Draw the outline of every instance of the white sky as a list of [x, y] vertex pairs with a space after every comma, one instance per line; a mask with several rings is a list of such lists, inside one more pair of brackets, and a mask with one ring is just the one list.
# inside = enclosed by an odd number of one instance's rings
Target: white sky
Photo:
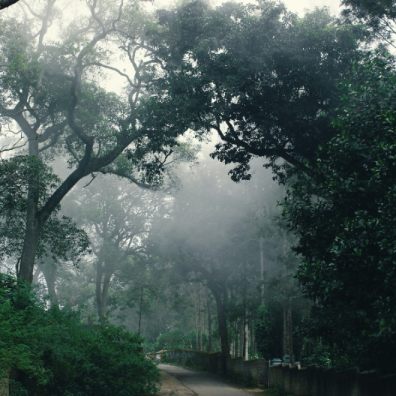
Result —
[[[307, 10], [311, 10], [317, 7], [328, 7], [333, 14], [338, 14], [340, 10], [340, 6], [341, 0], [279, 0], [284, 3], [289, 10], [295, 12], [299, 14], [303, 14]], [[165, 8], [170, 5], [175, 4], [178, 0], [153, 0], [153, 5], [158, 8], [165, 7]], [[228, 0], [208, 0], [211, 4], [215, 5], [223, 3]], [[249, 3], [249, 0], [233, 0], [239, 2]]]
[[328, 7], [333, 14], [338, 14], [340, 10], [340, 0], [284, 0], [283, 2], [289, 10], [302, 14], [306, 10], [311, 10], [317, 7]]

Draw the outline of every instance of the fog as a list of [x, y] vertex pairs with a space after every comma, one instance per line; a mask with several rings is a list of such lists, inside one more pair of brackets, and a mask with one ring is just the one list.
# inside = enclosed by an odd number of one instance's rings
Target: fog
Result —
[[157, 358], [189, 357], [192, 366], [237, 378], [231, 367], [249, 368], [250, 360], [265, 368], [265, 383], [270, 385], [273, 366], [315, 366], [343, 370], [352, 367], [388, 375], [395, 371], [395, 230], [395, 111], [394, 7], [379, 1], [376, 6], [352, 0], [257, 1], [189, 0], [22, 0], [5, 9], [0, 0], [0, 338], [6, 349], [0, 353], [0, 372], [11, 395], [158, 395]]
[[[124, 325], [146, 337], [148, 348], [163, 347], [161, 339], [176, 333], [174, 342], [197, 348], [210, 350], [224, 341], [224, 326], [235, 326], [234, 339], [229, 341], [235, 356], [257, 354], [257, 344], [246, 339], [248, 330], [253, 334], [258, 307], [273, 303], [289, 306], [291, 299], [300, 299], [293, 276], [298, 260], [292, 250], [294, 236], [288, 231], [279, 206], [285, 198], [285, 187], [280, 185], [267, 160], [253, 155], [244, 166], [250, 173], [249, 179], [236, 182], [231, 179], [235, 165], [222, 163], [210, 157], [223, 143], [216, 133], [203, 134], [181, 120], [173, 122], [171, 114], [154, 113], [144, 108], [149, 98], [158, 94], [150, 89], [150, 78], [154, 82], [164, 74], [148, 44], [139, 44], [138, 40], [146, 40], [145, 23], [153, 25], [157, 9], [176, 9], [178, 2], [157, 1], [143, 3], [134, 15], [132, 1], [120, 8], [118, 3], [71, 1], [32, 3], [27, 1], [1, 12], [2, 21], [14, 19], [22, 26], [29, 24], [29, 33], [20, 32], [21, 50], [44, 67], [34, 84], [24, 112], [40, 143], [38, 147], [54, 180], [45, 194], [57, 197], [62, 189], [67, 192], [55, 208], [54, 221], [69, 221], [74, 234], [62, 236], [67, 241], [57, 255], [52, 249], [53, 236], [43, 244], [32, 276], [43, 297], [48, 296], [47, 305], [79, 310], [86, 320], [107, 320]], [[19, 119], [5, 117], [2, 132], [2, 158], [34, 152], [29, 141], [29, 133], [22, 129]], [[152, 136], [132, 138], [126, 144], [115, 135], [128, 133], [121, 128], [132, 129], [136, 135], [145, 128], [154, 133], [161, 127], [171, 136], [160, 148], [154, 140], [153, 153], [149, 153]], [[339, 13], [339, 1], [285, 1], [286, 8], [301, 15], [309, 9], [325, 6], [333, 13]], [[96, 133], [90, 156], [102, 161], [112, 152], [124, 152], [121, 156], [100, 166], [92, 164], [89, 171], [79, 174], [85, 160], [82, 149]], [[11, 273], [21, 265], [18, 254], [8, 254], [2, 266]], [[214, 331], [213, 318], [235, 310], [228, 323], [219, 323], [219, 332]], [[5, 104], [17, 100], [12, 83], [3, 100]], [[72, 132], [62, 131], [64, 106], [69, 106], [66, 121]], [[252, 344], [243, 351], [238, 347], [241, 337]], [[64, 135], [47, 136], [49, 128], [58, 128]], [[210, 2], [210, 10], [222, 6], [223, 2]], [[229, 124], [222, 122], [220, 127], [224, 132]], [[139, 153], [147, 143], [147, 155]]]

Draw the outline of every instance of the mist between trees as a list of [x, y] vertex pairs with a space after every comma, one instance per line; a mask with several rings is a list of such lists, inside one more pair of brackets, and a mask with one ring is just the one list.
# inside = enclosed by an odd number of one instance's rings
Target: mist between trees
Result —
[[[320, 8], [297, 17], [278, 2], [262, 1], [250, 4], [228, 3], [213, 7], [203, 1], [187, 1], [163, 10], [148, 2], [93, 0], [70, 2], [51, 0], [33, 2], [26, 0], [0, 12], [0, 238], [2, 323], [0, 337], [6, 346], [0, 353], [2, 376], [11, 380], [13, 394], [94, 394], [141, 395], [155, 392], [156, 368], [145, 360], [143, 351], [180, 348], [222, 353], [225, 372], [227, 357], [281, 359], [329, 367], [356, 367], [394, 372], [396, 347], [395, 238], [395, 133], [396, 79], [393, 41], [395, 2], [344, 1], [344, 13], [337, 18]], [[102, 363], [119, 355], [119, 366]], [[61, 372], [67, 370], [72, 380], [63, 384]], [[102, 377], [101, 385], [91, 383], [93, 375]], [[114, 381], [116, 367], [125, 372]], [[131, 369], [137, 377], [127, 377]]]

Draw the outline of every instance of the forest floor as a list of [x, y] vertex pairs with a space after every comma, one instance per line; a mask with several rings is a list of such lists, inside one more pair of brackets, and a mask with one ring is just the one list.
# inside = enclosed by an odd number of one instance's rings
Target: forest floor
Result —
[[260, 389], [244, 389], [233, 386], [208, 373], [190, 370], [171, 365], [160, 364], [159, 367], [161, 371], [161, 390], [158, 396], [247, 396], [251, 395], [258, 396], [271, 396], [274, 394]]

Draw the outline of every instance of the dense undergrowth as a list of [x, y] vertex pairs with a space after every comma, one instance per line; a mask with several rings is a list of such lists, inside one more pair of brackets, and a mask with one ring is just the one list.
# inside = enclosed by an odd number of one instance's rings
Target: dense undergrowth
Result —
[[95, 395], [141, 396], [155, 393], [158, 377], [158, 373], [154, 364], [146, 359], [143, 353], [140, 337], [130, 333], [123, 329], [109, 324], [91, 325], [84, 324], [77, 313], [58, 308], [48, 309], [26, 288], [19, 286], [14, 278], [0, 274], [0, 367], [3, 378], [10, 376], [10, 395], [66, 396]]

